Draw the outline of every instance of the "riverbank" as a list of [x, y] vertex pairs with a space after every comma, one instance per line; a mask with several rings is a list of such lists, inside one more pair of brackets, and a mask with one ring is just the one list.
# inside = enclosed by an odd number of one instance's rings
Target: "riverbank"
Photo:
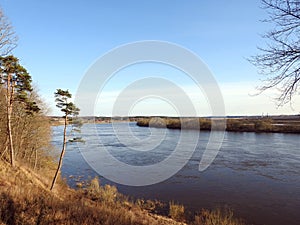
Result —
[[191, 224], [196, 225], [208, 225], [210, 221], [223, 221], [223, 225], [242, 225], [243, 223], [233, 217], [232, 212], [228, 212], [203, 210], [194, 216], [193, 220], [187, 220], [183, 206], [179, 204], [170, 203], [168, 216], [164, 216], [153, 212], [157, 203], [150, 201], [139, 200], [135, 202], [129, 200], [129, 197], [120, 194], [114, 186], [107, 185], [101, 186], [97, 178], [91, 180], [86, 187], [76, 190], [69, 188], [61, 179], [53, 192], [49, 191], [49, 187], [51, 179], [52, 170], [44, 170], [34, 171], [24, 165], [18, 165], [13, 168], [7, 163], [0, 161], [0, 224], [87, 224], [102, 224], [143, 225], [147, 224], [177, 225]]
[[[131, 118], [123, 117], [125, 118], [121, 117], [91, 117], [85, 116], [87, 117], [79, 117], [81, 123], [84, 124], [109, 124], [115, 122], [131, 122], [136, 121], [141, 117], [129, 117]], [[53, 126], [57, 126], [65, 124], [63, 123], [65, 122], [63, 117], [53, 116], [48, 116], [50, 123]], [[72, 120], [70, 120], [69, 123], [72, 123]]]
[[137, 205], [131, 202], [124, 196], [117, 192], [115, 188], [111, 186], [102, 187], [94, 181], [85, 189], [76, 190], [68, 188], [61, 180], [53, 192], [49, 191], [49, 181], [47, 177], [43, 177], [25, 166], [18, 165], [14, 169], [0, 161], [0, 219], [0, 224], [125, 224], [148, 224], [181, 225], [186, 223], [176, 221], [172, 219], [154, 214], [142, 209]]
[[[223, 120], [216, 118], [186, 118], [182, 119], [178, 118], [158, 117], [151, 117], [139, 119], [137, 122], [137, 125], [143, 127], [155, 127], [159, 128], [180, 129], [197, 129], [209, 131], [212, 129], [212, 123], [215, 123], [214, 130], [224, 130], [232, 132], [252, 132], [287, 133], [300, 133], [300, 116], [278, 116], [276, 117], [250, 117], [228, 118], [225, 119], [226, 123], [226, 126], [219, 125], [225, 120]], [[181, 125], [184, 124], [184, 126]]]

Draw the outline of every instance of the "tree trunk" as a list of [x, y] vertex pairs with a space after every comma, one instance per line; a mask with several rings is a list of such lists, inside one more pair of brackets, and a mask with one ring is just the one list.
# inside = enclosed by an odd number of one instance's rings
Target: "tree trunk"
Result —
[[36, 170], [38, 157], [37, 151], [38, 151], [36, 147], [35, 150], [35, 159], [34, 166], [34, 170]]
[[65, 117], [64, 129], [63, 140], [63, 147], [61, 152], [59, 161], [57, 169], [54, 177], [52, 183], [50, 190], [53, 190], [54, 187], [58, 176], [58, 174], [60, 170], [62, 165], [62, 161], [65, 153], [66, 147], [66, 141], [67, 143], [66, 139], [67, 123], [67, 114]]
[[13, 87], [11, 87], [11, 77], [12, 76], [8, 75], [7, 82], [7, 133], [9, 138], [10, 156], [10, 162], [12, 167], [14, 167], [15, 166], [14, 151], [13, 141], [11, 123], [12, 106], [13, 98]]
[[8, 140], [9, 142], [8, 137], [7, 135], [6, 138], [5, 142], [1, 151], [1, 155], [0, 159], [2, 159], [3, 158], [5, 154], [8, 149]]

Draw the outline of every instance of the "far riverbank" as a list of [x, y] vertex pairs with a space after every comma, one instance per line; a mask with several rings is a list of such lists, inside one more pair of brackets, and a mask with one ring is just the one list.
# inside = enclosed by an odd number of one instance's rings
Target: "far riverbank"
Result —
[[[158, 116], [154, 117], [144, 116], [136, 116], [132, 117], [80, 117], [82, 123], [85, 124], [93, 123], [98, 124], [106, 124], [118, 122], [136, 122], [138, 126], [143, 127], [152, 127], [174, 129], [198, 129], [203, 130], [210, 131], [212, 127], [212, 123], [219, 123], [225, 120], [224, 119], [205, 117], [183, 117], [185, 118]], [[284, 133], [300, 133], [300, 115], [283, 115], [279, 116], [249, 116], [231, 117], [229, 116], [225, 118], [226, 124], [226, 131], [233, 132], [251, 132]], [[55, 116], [50, 116], [50, 122], [52, 126], [58, 126], [64, 124], [64, 118]], [[188, 124], [188, 126], [182, 126], [182, 121], [184, 121], [185, 125]], [[224, 130], [224, 126], [220, 126], [219, 129]], [[218, 125], [213, 128], [218, 130]]]
[[[216, 130], [224, 130], [231, 132], [251, 132], [286, 133], [300, 133], [300, 116], [296, 115], [297, 116], [278, 116], [256, 117], [231, 117], [223, 119], [217, 118], [195, 118], [156, 117], [150, 117], [137, 120], [137, 125], [143, 127], [152, 127], [174, 129], [197, 129], [209, 131], [212, 129], [212, 123], [218, 124], [213, 128]], [[222, 123], [222, 120], [225, 126], [219, 125], [217, 125]], [[184, 123], [184, 126], [181, 125]]]

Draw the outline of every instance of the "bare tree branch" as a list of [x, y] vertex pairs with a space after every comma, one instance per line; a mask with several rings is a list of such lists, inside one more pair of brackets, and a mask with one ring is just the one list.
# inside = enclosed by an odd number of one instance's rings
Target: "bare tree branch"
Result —
[[250, 62], [254, 64], [258, 68], [260, 73], [266, 75], [266, 79], [264, 81], [262, 86], [258, 87], [259, 93], [271, 88], [275, 88], [279, 90], [280, 94], [277, 99], [280, 106], [290, 102], [295, 94], [299, 94], [298, 89], [300, 77], [300, 0], [262, 0], [263, 8], [267, 11], [269, 18], [263, 21], [274, 25], [274, 28], [261, 37], [268, 39], [268, 44], [266, 48], [258, 48], [261, 53], [251, 58]]
[[17, 45], [17, 37], [14, 31], [12, 26], [4, 14], [1, 8], [0, 9], [0, 56], [5, 56], [9, 54]]

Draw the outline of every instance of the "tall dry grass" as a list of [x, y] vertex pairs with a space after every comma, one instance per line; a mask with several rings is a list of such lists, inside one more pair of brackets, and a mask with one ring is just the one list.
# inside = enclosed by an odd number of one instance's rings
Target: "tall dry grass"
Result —
[[219, 209], [211, 210], [203, 209], [199, 214], [195, 216], [195, 219], [193, 223], [191, 224], [196, 225], [245, 225], [245, 223], [240, 219], [235, 218], [232, 211], [229, 209]]
[[0, 160], [0, 224], [24, 224], [26, 225], [39, 224], [122, 224], [126, 225], [133, 224], [180, 224], [175, 221], [161, 217], [152, 215], [138, 207], [137, 205], [129, 201], [119, 193], [115, 187], [111, 186], [100, 186], [98, 180], [94, 179], [89, 187], [77, 191], [70, 189], [64, 185], [58, 184], [54, 193], [49, 191], [49, 187], [51, 179], [47, 179], [28, 168], [21, 166], [12, 168]]
[[[265, 132], [288, 133], [300, 133], [300, 120], [275, 120], [271, 118], [267, 117], [265, 118], [242, 118], [226, 119], [226, 131], [239, 132]], [[169, 118], [165, 117], [159, 118], [143, 118], [138, 120], [137, 123], [138, 126], [147, 127], [167, 128], [172, 129], [197, 129], [210, 131], [212, 127], [212, 120], [214, 125], [214, 129], [218, 129], [223, 130], [224, 128], [222, 120], [213, 120], [206, 118], [185, 118], [183, 124], [181, 118]], [[200, 126], [196, 123], [194, 123], [196, 119], [198, 120]]]
[[183, 205], [181, 204], [177, 204], [173, 202], [170, 202], [169, 205], [169, 216], [173, 219], [177, 221], [185, 221], [185, 209]]

